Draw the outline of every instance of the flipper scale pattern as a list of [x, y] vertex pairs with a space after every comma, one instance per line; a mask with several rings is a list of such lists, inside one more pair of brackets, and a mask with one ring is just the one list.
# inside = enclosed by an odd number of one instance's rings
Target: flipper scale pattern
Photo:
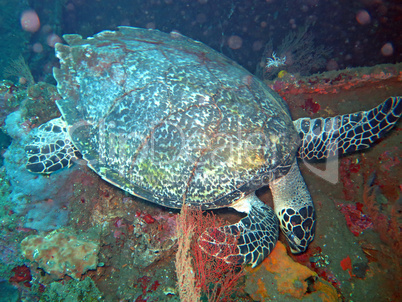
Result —
[[320, 160], [325, 158], [368, 148], [395, 125], [402, 113], [402, 97], [390, 97], [383, 103], [369, 111], [363, 111], [351, 114], [333, 117], [312, 119], [308, 118], [302, 118], [295, 121], [294, 124], [302, 140], [302, 144], [299, 149], [297, 156], [300, 158], [310, 160]]

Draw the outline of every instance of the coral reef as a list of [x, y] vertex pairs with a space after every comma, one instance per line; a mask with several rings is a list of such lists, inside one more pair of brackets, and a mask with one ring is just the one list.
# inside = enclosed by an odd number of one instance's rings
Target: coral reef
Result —
[[40, 268], [59, 279], [63, 278], [64, 275], [68, 275], [75, 279], [80, 279], [82, 274], [91, 269], [96, 269], [98, 261], [99, 244], [85, 239], [79, 239], [75, 236], [61, 230], [57, 230], [52, 232], [45, 237], [38, 235], [29, 236], [21, 242], [21, 249], [24, 256], [28, 259], [37, 263]]
[[27, 97], [21, 105], [23, 112], [24, 117], [30, 124], [32, 128], [36, 127], [50, 120], [60, 116], [60, 114], [54, 100], [61, 98], [57, 91], [57, 88], [53, 85], [47, 83], [41, 82], [37, 82], [39, 83], [29, 86], [26, 91]]
[[0, 82], [0, 125], [3, 125], [7, 116], [14, 111], [19, 110], [21, 114], [24, 125], [24, 129], [27, 133], [32, 129], [52, 119], [61, 116], [54, 101], [60, 97], [55, 86], [44, 82], [32, 83], [32, 85], [22, 84], [14, 84], [12, 81], [4, 80]]
[[382, 88], [386, 85], [390, 86], [401, 81], [401, 77], [402, 63], [393, 65], [389, 64], [379, 65], [373, 67], [357, 68], [338, 71], [330, 71], [301, 78], [293, 75], [289, 73], [282, 77], [269, 82], [268, 85], [274, 90], [278, 92], [281, 96], [286, 98], [287, 95], [314, 94], [336, 94], [345, 91], [352, 91], [358, 88], [362, 89], [365, 88], [370, 89], [374, 87]]
[[94, 282], [91, 278], [88, 277], [81, 281], [75, 280], [70, 280], [62, 283], [58, 282], [54, 282], [50, 283], [46, 289], [41, 297], [40, 302], [47, 302], [60, 301], [69, 302], [84, 301], [88, 302], [103, 301], [101, 293]]
[[18, 109], [18, 107], [26, 97], [26, 89], [23, 89], [17, 85], [10, 81], [6, 80], [2, 80], [0, 83], [0, 126], [3, 126], [6, 118], [10, 113]]
[[263, 301], [273, 300], [278, 301], [331, 301], [335, 302], [338, 301], [338, 295], [336, 289], [329, 283], [317, 277], [316, 273], [308, 268], [292, 260], [287, 254], [285, 246], [279, 241], [271, 254], [263, 261], [261, 265], [255, 268], [246, 268], [247, 273], [246, 290], [254, 300]]

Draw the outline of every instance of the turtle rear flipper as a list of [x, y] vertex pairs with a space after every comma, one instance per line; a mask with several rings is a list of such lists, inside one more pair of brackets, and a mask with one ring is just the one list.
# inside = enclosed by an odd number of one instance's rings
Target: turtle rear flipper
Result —
[[74, 160], [82, 157], [79, 152], [72, 143], [67, 131], [66, 125], [62, 118], [57, 118], [47, 122], [39, 127], [35, 137], [34, 141], [25, 147], [25, 151], [28, 158], [26, 168], [30, 171], [36, 173], [50, 174], [62, 168], [71, 166]]
[[302, 118], [295, 121], [294, 124], [302, 139], [302, 144], [299, 149], [297, 156], [300, 158], [309, 160], [314, 159], [318, 160], [341, 154], [352, 152], [370, 147], [379, 138], [392, 128], [402, 114], [402, 97], [390, 97], [383, 103], [369, 111], [363, 111], [350, 114], [327, 118], [318, 118], [314, 119], [306, 118]]
[[252, 264], [253, 268], [263, 261], [272, 251], [277, 241], [279, 231], [278, 224], [278, 219], [273, 210], [258, 199], [254, 193], [244, 197], [244, 198], [232, 207], [241, 212], [246, 212], [248, 215], [235, 224], [224, 226], [217, 228], [209, 228], [199, 237], [199, 245], [203, 251], [213, 256], [224, 260], [229, 263], [246, 264]]

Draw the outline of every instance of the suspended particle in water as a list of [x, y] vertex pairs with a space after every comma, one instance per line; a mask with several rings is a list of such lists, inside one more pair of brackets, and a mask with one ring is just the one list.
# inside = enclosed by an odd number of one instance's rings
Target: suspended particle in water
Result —
[[371, 17], [369, 13], [365, 10], [359, 10], [356, 14], [356, 19], [358, 23], [362, 25], [366, 25], [370, 23], [371, 21]]
[[39, 18], [37, 14], [34, 10], [27, 10], [22, 13], [20, 21], [22, 26], [23, 30], [33, 33], [37, 31], [40, 27], [40, 22]]
[[242, 38], [236, 35], [233, 35], [229, 37], [228, 42], [228, 46], [232, 49], [240, 49], [242, 46]]
[[387, 43], [383, 45], [381, 49], [381, 52], [383, 56], [391, 56], [393, 54], [394, 50], [392, 43]]

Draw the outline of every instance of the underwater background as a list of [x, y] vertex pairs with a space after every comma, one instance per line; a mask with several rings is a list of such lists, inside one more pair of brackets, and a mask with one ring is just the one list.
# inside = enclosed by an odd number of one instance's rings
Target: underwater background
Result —
[[[179, 211], [152, 204], [130, 195], [104, 181], [82, 163], [46, 176], [31, 173], [26, 170], [25, 146], [38, 126], [60, 115], [54, 100], [59, 98], [51, 68], [60, 66], [53, 50], [56, 43], [64, 43], [63, 34], [78, 34], [85, 38], [104, 30], [116, 30], [119, 25], [157, 29], [167, 33], [175, 31], [201, 42], [222, 53], [256, 75], [286, 100], [293, 118], [331, 116], [374, 108], [388, 97], [402, 95], [402, 1], [363, 0], [357, 1], [288, 0], [219, 1], [203, 0], [127, 0], [103, 1], [99, 0], [27, 1], [0, 0], [0, 164], [0, 301], [180, 301], [176, 272], [177, 233], [176, 226]], [[305, 254], [291, 255], [283, 237], [265, 263], [254, 269], [221, 265], [214, 268], [221, 273], [207, 283], [200, 301], [401, 301], [401, 216], [402, 210], [401, 125], [399, 121], [393, 130], [370, 149], [340, 158], [338, 164], [338, 181], [332, 183], [319, 176], [313, 169], [325, 170], [325, 163], [299, 164], [314, 201], [317, 212], [317, 236]], [[240, 216], [232, 211], [221, 209], [207, 219], [195, 218], [197, 228], [207, 227], [214, 220], [236, 221]], [[260, 198], [268, 203], [272, 202], [268, 188], [262, 188], [258, 193]], [[236, 282], [228, 286], [224, 274], [230, 275]]]

